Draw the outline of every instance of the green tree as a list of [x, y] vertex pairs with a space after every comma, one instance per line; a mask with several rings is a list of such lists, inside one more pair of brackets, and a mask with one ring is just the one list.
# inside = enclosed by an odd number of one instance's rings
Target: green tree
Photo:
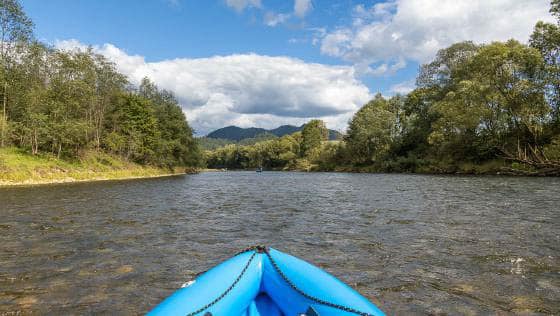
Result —
[[157, 141], [160, 136], [157, 119], [150, 101], [140, 96], [132, 94], [124, 94], [117, 99], [117, 103], [110, 115], [109, 123], [111, 131], [108, 146], [120, 151], [118, 153], [131, 160], [140, 163], [157, 163], [156, 157]]
[[463, 158], [476, 160], [487, 159], [501, 151], [506, 151], [517, 143], [537, 145], [541, 140], [543, 127], [549, 110], [544, 98], [544, 86], [539, 78], [543, 68], [543, 61], [538, 51], [512, 40], [505, 43], [495, 43], [481, 47], [479, 52], [459, 67], [466, 69], [458, 76], [452, 78], [451, 88], [442, 98], [433, 104], [432, 108], [439, 116], [433, 126], [433, 131], [429, 138], [430, 142], [441, 146], [456, 159]]
[[93, 65], [95, 72], [96, 81], [95, 82], [95, 97], [89, 109], [88, 115], [91, 119], [93, 131], [94, 146], [98, 150], [100, 149], [104, 132], [105, 116], [111, 106], [111, 104], [119, 93], [124, 90], [127, 80], [125, 76], [117, 72], [114, 63], [110, 62], [104, 57], [98, 54], [93, 54], [90, 49], [89, 52], [93, 61]]
[[[550, 23], [539, 21], [536, 25], [529, 41], [531, 47], [536, 48], [540, 52], [545, 63], [545, 68], [543, 74], [546, 90], [546, 95], [552, 110], [555, 130], [560, 130], [560, 43], [560, 26]], [[559, 11], [560, 1], [552, 1], [552, 7], [551, 12], [560, 18]]]
[[377, 94], [374, 99], [362, 107], [354, 116], [350, 122], [345, 140], [351, 157], [351, 162], [358, 164], [370, 164], [384, 158], [389, 152], [395, 137], [396, 127], [398, 117], [391, 105], [381, 94]]
[[164, 90], [159, 90], [148, 78], [144, 78], [139, 87], [139, 95], [151, 101], [154, 108], [154, 112], [158, 122], [159, 131], [161, 136], [158, 140], [158, 154], [160, 163], [168, 166], [183, 165], [199, 165], [202, 163], [200, 150], [196, 141], [193, 136], [193, 132], [176, 98], [170, 91]]
[[9, 99], [8, 96], [10, 88], [11, 80], [10, 80], [12, 69], [16, 61], [15, 60], [23, 43], [27, 43], [32, 36], [32, 31], [33, 25], [30, 19], [27, 17], [18, 1], [14, 0], [0, 0], [0, 58], [1, 70], [0, 77], [2, 88], [2, 111], [0, 119], [0, 147], [4, 147], [6, 142], [8, 126], [8, 120], [7, 111]]
[[552, 0], [551, 2], [551, 6], [550, 13], [557, 18], [558, 24], [560, 24], [560, 0]]
[[462, 76], [469, 71], [462, 66], [479, 51], [479, 47], [470, 41], [455, 43], [447, 48], [439, 50], [434, 61], [421, 66], [419, 74], [416, 81], [418, 87], [426, 89], [431, 88], [439, 91], [443, 94], [453, 87], [453, 79]]
[[301, 132], [302, 136], [302, 142], [301, 147], [303, 156], [310, 156], [315, 149], [319, 148], [322, 142], [328, 139], [328, 130], [325, 124], [322, 120], [318, 120], [314, 119], [305, 124]]
[[90, 109], [96, 100], [96, 75], [94, 62], [89, 53], [85, 52], [70, 52], [55, 51], [51, 57], [51, 62], [57, 66], [52, 68], [49, 80], [47, 106], [46, 110], [49, 116], [50, 126], [51, 151], [60, 157], [63, 153], [75, 156], [91, 140], [93, 127]]

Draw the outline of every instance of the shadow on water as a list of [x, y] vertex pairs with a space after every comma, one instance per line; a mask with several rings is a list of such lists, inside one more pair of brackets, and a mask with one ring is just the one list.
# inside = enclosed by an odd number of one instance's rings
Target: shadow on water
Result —
[[303, 258], [333, 273], [392, 314], [428, 313], [465, 314], [526, 313], [560, 314], [560, 178], [451, 177], [445, 176], [326, 173], [227, 172], [154, 179], [4, 188], [0, 188], [0, 313], [32, 312], [56, 314], [103, 313], [144, 313], [187, 280], [249, 245], [263, 243]]

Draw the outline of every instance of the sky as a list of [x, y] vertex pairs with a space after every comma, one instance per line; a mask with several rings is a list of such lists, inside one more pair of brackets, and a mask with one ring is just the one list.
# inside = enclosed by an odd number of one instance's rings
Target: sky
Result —
[[146, 75], [161, 88], [174, 92], [197, 135], [204, 135], [213, 130], [226, 126], [273, 128], [285, 124], [299, 125], [314, 118], [323, 119], [329, 128], [344, 131], [351, 116], [378, 92], [388, 96], [411, 91], [420, 65], [433, 59], [438, 50], [460, 41], [469, 40], [482, 44], [514, 38], [526, 43], [537, 20], [554, 21], [549, 12], [549, 0], [389, 0], [383, 1], [345, 0], [49, 0], [21, 0], [24, 9], [35, 25], [37, 39], [61, 49], [72, 50], [90, 46], [114, 62], [118, 70], [128, 76], [131, 83], [138, 84]]

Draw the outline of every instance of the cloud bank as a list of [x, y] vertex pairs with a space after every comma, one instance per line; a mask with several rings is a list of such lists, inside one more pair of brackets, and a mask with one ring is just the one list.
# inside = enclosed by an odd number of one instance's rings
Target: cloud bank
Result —
[[[552, 21], [553, 19], [548, 12], [549, 0], [402, 0], [395, 0], [375, 4], [370, 7], [359, 5], [354, 8], [351, 26], [337, 27], [321, 37], [321, 53], [334, 56], [353, 63], [359, 67], [361, 72], [377, 74], [385, 74], [407, 66], [405, 61], [428, 62], [438, 50], [459, 41], [472, 40], [478, 43], [486, 43], [514, 38], [525, 42], [531, 33], [534, 25], [538, 20]], [[369, 67], [374, 64], [374, 69]]]
[[[229, 125], [236, 125], [244, 127], [256, 126], [269, 128], [288, 123], [301, 124], [312, 118], [323, 118], [331, 128], [344, 129], [349, 118], [362, 105], [370, 99], [371, 95], [369, 89], [357, 79], [353, 66], [332, 66], [305, 62], [297, 58], [265, 56], [254, 54], [243, 54], [192, 59], [180, 58], [155, 62], [146, 62], [142, 56], [131, 55], [111, 44], [92, 47], [96, 52], [105, 56], [116, 64], [119, 71], [128, 76], [132, 83], [138, 84], [143, 77], [147, 76], [160, 87], [175, 92], [191, 124], [199, 134], [204, 134], [214, 129]], [[77, 40], [58, 41], [55, 47], [68, 50], [86, 48]]]

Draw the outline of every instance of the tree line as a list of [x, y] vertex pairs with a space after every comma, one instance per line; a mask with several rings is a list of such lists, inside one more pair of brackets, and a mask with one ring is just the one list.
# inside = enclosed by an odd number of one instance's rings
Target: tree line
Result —
[[[310, 122], [306, 138], [306, 131], [249, 146], [231, 145], [206, 153], [209, 167], [245, 168], [259, 166], [282, 169], [351, 170], [394, 172], [425, 172], [454, 173], [499, 172], [535, 175], [560, 175], [560, 0], [552, 0], [550, 13], [557, 18], [557, 23], [537, 22], [528, 45], [515, 40], [479, 45], [469, 41], [457, 43], [439, 51], [432, 62], [422, 65], [416, 80], [416, 88], [408, 94], [386, 98], [378, 94], [352, 117], [343, 142], [326, 142], [322, 131], [324, 124], [317, 120]], [[312, 133], [314, 141], [309, 141]]]
[[127, 81], [126, 77], [118, 72], [114, 64], [91, 49], [71, 51], [55, 49], [37, 41], [33, 36], [33, 23], [25, 14], [18, 0], [0, 0], [0, 90], [2, 110], [0, 114], [0, 147], [15, 146], [34, 154], [50, 153], [60, 158], [78, 158], [85, 152], [91, 150], [104, 151], [138, 163], [169, 167], [200, 165], [202, 156], [195, 139], [177, 100], [171, 92], [159, 89], [146, 78], [135, 88]]

